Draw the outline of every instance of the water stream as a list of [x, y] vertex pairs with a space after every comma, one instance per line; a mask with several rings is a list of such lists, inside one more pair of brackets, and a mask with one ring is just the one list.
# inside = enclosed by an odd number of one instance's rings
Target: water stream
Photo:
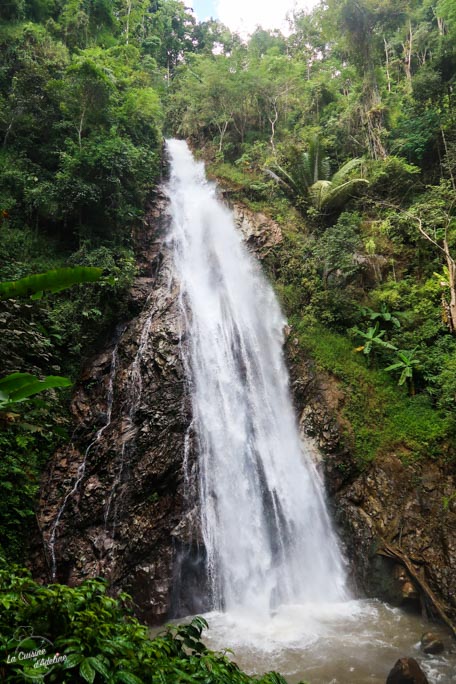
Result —
[[[207, 615], [210, 626], [208, 641], [212, 648], [234, 648], [236, 661], [248, 671], [261, 672], [273, 668], [285, 673], [291, 684], [305, 677], [313, 684], [368, 682], [382, 683], [398, 656], [417, 655], [415, 645], [425, 626], [417, 619], [377, 602], [356, 600], [347, 591], [345, 565], [327, 510], [321, 480], [310, 455], [310, 447], [301, 441], [288, 390], [288, 376], [282, 353], [284, 319], [272, 289], [263, 276], [256, 260], [246, 251], [229, 210], [217, 199], [215, 187], [206, 180], [203, 164], [195, 161], [184, 141], [167, 141], [172, 170], [168, 186], [175, 266], [181, 285], [181, 300], [189, 330], [184, 362], [192, 395], [194, 432], [197, 438], [201, 518], [213, 612]], [[427, 663], [433, 682], [450, 682], [445, 656]]]
[[111, 361], [107, 388], [106, 403], [106, 416], [105, 421], [101, 428], [97, 431], [94, 438], [87, 447], [84, 453], [83, 459], [78, 467], [75, 479], [70, 489], [64, 497], [55, 519], [51, 527], [48, 545], [51, 562], [51, 576], [52, 580], [56, 580], [57, 574], [57, 563], [55, 547], [58, 534], [58, 530], [61, 519], [69, 501], [76, 493], [81, 483], [85, 476], [87, 462], [89, 455], [92, 450], [100, 441], [105, 431], [109, 428], [111, 424], [114, 399], [114, 383], [117, 367], [117, 363], [118, 341], [114, 347], [111, 356]]

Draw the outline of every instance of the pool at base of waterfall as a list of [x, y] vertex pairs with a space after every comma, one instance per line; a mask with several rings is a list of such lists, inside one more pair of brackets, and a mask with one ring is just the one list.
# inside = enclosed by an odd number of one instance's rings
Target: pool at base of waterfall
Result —
[[[212, 612], [205, 615], [210, 628], [204, 635], [204, 641], [211, 650], [230, 649], [233, 653], [226, 654], [249, 674], [260, 674], [272, 670], [280, 672], [290, 684], [306, 681], [310, 684], [385, 684], [388, 675], [398, 658], [411, 657], [416, 659], [428, 678], [430, 684], [453, 684], [456, 680], [456, 645], [448, 632], [440, 626], [376, 600], [354, 600], [340, 603], [313, 603], [283, 606], [266, 618], [255, 618], [244, 613], [224, 613]], [[438, 634], [445, 644], [445, 651], [439, 655], [427, 655], [420, 650], [421, 634], [430, 631]]]

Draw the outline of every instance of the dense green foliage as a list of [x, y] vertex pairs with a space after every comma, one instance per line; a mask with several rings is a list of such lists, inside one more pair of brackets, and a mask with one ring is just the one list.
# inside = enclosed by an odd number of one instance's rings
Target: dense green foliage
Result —
[[[198, 23], [180, 0], [9, 0], [0, 4], [0, 282], [32, 283], [29, 276], [61, 268], [99, 269], [105, 277], [89, 285], [79, 285], [37, 300], [11, 300], [0, 303], [2, 374], [19, 373], [40, 388], [61, 374], [76, 378], [82, 363], [130, 312], [128, 294], [136, 272], [133, 240], [160, 176], [163, 132], [188, 137], [210, 164], [210, 174], [223, 180], [232, 196], [272, 216], [282, 227], [283, 239], [264, 259], [292, 325], [291, 344], [310, 355], [344, 393], [339, 412], [348, 443], [362, 463], [392, 451], [404, 458], [454, 459], [456, 384], [456, 129], [455, 125], [456, 15], [453, 1], [328, 0], [309, 13], [297, 12], [290, 20], [290, 35], [259, 29], [246, 42], [214, 20]], [[1, 574], [0, 625], [3, 649], [10, 653], [14, 628], [28, 624], [69, 656], [65, 667], [57, 666], [48, 681], [171, 682], [253, 682], [220, 654], [209, 653], [201, 644], [201, 621], [154, 639], [93, 581], [80, 588], [38, 587], [29, 577]], [[15, 403], [4, 393], [0, 424], [0, 554], [23, 562], [27, 535], [33, 519], [39, 476], [49, 454], [66, 437], [68, 390], [53, 391], [51, 381], [45, 399], [32, 394]], [[277, 684], [281, 678], [268, 674], [261, 682]], [[23, 681], [13, 667], [7, 681]], [[42, 289], [61, 290], [50, 282]]]
[[[26, 675], [36, 677], [40, 674], [46, 675], [46, 681], [62, 684], [68, 683], [175, 684], [185, 683], [194, 684], [286, 684], [284, 679], [275, 673], [270, 673], [258, 678], [248, 676], [223, 654], [209, 651], [201, 640], [202, 633], [207, 624], [202, 618], [195, 618], [190, 624], [183, 626], [171, 626], [153, 639], [149, 638], [148, 630], [128, 613], [128, 596], [123, 595], [117, 600], [106, 595], [106, 584], [99, 580], [88, 580], [75, 590], [61, 585], [40, 586], [25, 573], [13, 574], [8, 570], [0, 570], [0, 676], [9, 682], [23, 682]], [[46, 638], [44, 659], [39, 657], [12, 661], [16, 651], [27, 654], [40, 648]], [[35, 667], [40, 661], [52, 658], [58, 652], [61, 661], [51, 666]]]
[[[292, 19], [290, 36], [258, 29], [247, 44], [220, 39], [217, 54], [193, 54], [177, 69], [166, 107], [179, 132], [203, 148], [214, 175], [224, 180], [234, 196], [280, 221], [285, 240], [266, 261], [286, 310], [298, 330], [307, 329], [304, 348], [312, 353], [318, 364], [345, 384], [348, 367], [366, 368], [366, 385], [379, 388], [370, 398], [382, 415], [395, 404], [395, 412], [408, 411], [409, 400], [421, 407], [410, 433], [391, 425], [391, 434], [375, 447], [384, 425], [367, 411], [362, 391], [347, 393], [348, 412], [353, 416], [357, 455], [369, 459], [384, 452], [385, 445], [414, 456], [449, 452], [454, 431], [456, 344], [456, 143], [454, 77], [456, 69], [456, 25], [451, 3], [423, 0], [398, 5], [385, 0], [329, 0], [308, 13], [298, 11]], [[343, 354], [345, 372], [336, 358], [323, 360], [319, 345], [335, 335], [352, 355]], [[432, 422], [431, 446], [419, 438]], [[313, 334], [319, 344], [309, 344]]]
[[[128, 313], [128, 294], [136, 270], [131, 233], [141, 222], [148, 201], [160, 175], [163, 113], [160, 97], [166, 67], [160, 65], [151, 53], [159, 28], [153, 23], [171, 14], [159, 4], [147, 27], [142, 25], [146, 6], [132, 10], [131, 3], [39, 0], [13, 0], [0, 7], [0, 299], [15, 298], [0, 305], [2, 373], [33, 374], [39, 388], [51, 387], [49, 379], [64, 374], [75, 379], [82, 362]], [[31, 395], [22, 404], [3, 403], [0, 415], [1, 477], [1, 511], [0, 544], [9, 558], [23, 559], [27, 527], [32, 522], [40, 472], [47, 457], [66, 434], [68, 391], [36, 398]], [[27, 291], [40, 301], [20, 301]], [[64, 287], [88, 281], [98, 281], [90, 286]], [[40, 298], [42, 292], [59, 292], [53, 296]], [[183, 25], [186, 14], [181, 7]]]

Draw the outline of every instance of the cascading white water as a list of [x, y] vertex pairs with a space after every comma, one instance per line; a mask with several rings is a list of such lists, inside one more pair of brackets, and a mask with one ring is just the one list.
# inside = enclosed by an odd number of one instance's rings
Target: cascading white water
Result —
[[284, 319], [272, 289], [261, 273], [259, 265], [247, 251], [235, 226], [231, 213], [217, 198], [214, 186], [206, 180], [203, 164], [195, 161], [184, 141], [170, 140], [168, 146], [171, 162], [171, 176], [168, 186], [172, 219], [176, 274], [181, 283], [183, 301], [189, 321], [188, 366], [190, 370], [195, 430], [198, 438], [201, 506], [203, 530], [214, 609], [267, 615], [279, 605], [312, 601], [340, 601], [347, 598], [344, 564], [325, 506], [322, 483], [305, 445], [300, 439], [288, 388], [288, 377], [282, 353]]
[[184, 460], [187, 464], [190, 431], [197, 435], [201, 514], [214, 611], [207, 615], [210, 627], [205, 640], [211, 649], [233, 648], [237, 664], [255, 674], [272, 668], [283, 673], [291, 684], [307, 679], [314, 684], [382, 684], [397, 659], [406, 655], [416, 657], [431, 681], [446, 684], [454, 681], [454, 655], [426, 657], [419, 649], [419, 639], [426, 626], [417, 616], [409, 616], [375, 600], [353, 600], [346, 591], [344, 563], [325, 506], [322, 484], [305, 443], [300, 440], [288, 390], [288, 378], [282, 354], [284, 320], [272, 289], [262, 276], [259, 264], [249, 255], [234, 224], [232, 215], [216, 197], [215, 187], [206, 181], [203, 164], [195, 162], [184, 141], [168, 141], [172, 175], [168, 184], [176, 274], [181, 284], [181, 303], [186, 329], [181, 346], [193, 402], [193, 421], [186, 438]]

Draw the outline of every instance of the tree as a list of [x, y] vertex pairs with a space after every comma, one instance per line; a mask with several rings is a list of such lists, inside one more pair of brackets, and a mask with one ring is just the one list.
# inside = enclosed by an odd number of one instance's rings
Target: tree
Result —
[[443, 255], [447, 271], [447, 277], [440, 281], [443, 288], [449, 291], [449, 298], [443, 297], [444, 318], [450, 331], [456, 335], [456, 263], [453, 251], [455, 247], [456, 231], [456, 194], [450, 181], [442, 180], [438, 186], [429, 186], [426, 194], [420, 202], [415, 204], [410, 212], [396, 207], [404, 216], [417, 223], [419, 233]]
[[359, 230], [361, 218], [358, 214], [343, 212], [335, 224], [327, 228], [315, 245], [314, 253], [322, 271], [324, 288], [328, 287], [332, 276], [335, 287], [340, 287], [341, 283], [345, 283], [358, 273], [361, 267], [355, 258], [355, 254], [363, 248]]
[[178, 0], [154, 0], [148, 3], [149, 9], [145, 17], [143, 39], [147, 39], [151, 35], [157, 36], [158, 40], [152, 53], [160, 67], [164, 68], [167, 86], [170, 86], [171, 81], [174, 76], [177, 66], [183, 61], [185, 53], [193, 51], [193, 33], [195, 22], [194, 18], [188, 9]]
[[358, 112], [361, 131], [364, 135], [370, 156], [374, 159], [384, 159], [387, 155], [387, 150], [385, 144], [385, 110], [379, 85], [377, 72], [378, 56], [380, 52], [379, 41], [379, 28], [390, 22], [396, 14], [402, 15], [402, 7], [394, 8], [390, 0], [384, 0], [380, 3], [376, 0], [344, 0], [340, 2], [332, 2], [331, 6], [337, 28], [342, 31], [345, 41], [345, 49], [355, 64], [362, 79], [362, 91], [359, 100], [359, 107]]
[[398, 361], [384, 369], [388, 372], [400, 371], [398, 385], [401, 386], [407, 383], [410, 395], [415, 395], [414, 381], [413, 376], [415, 368], [419, 364], [419, 360], [415, 356], [415, 350], [412, 351], [398, 350], [396, 354]]
[[108, 70], [96, 62], [92, 55], [85, 54], [80, 58], [76, 58], [67, 70], [67, 78], [63, 83], [61, 105], [64, 115], [72, 120], [77, 133], [77, 140], [81, 149], [83, 136], [90, 128], [107, 122], [108, 107], [110, 95], [114, 88], [113, 82]]
[[325, 155], [319, 142], [316, 138], [310, 143], [308, 151], [301, 153], [293, 149], [293, 158], [289, 164], [288, 171], [275, 162], [271, 168], [265, 168], [265, 172], [275, 180], [295, 201], [298, 206], [305, 206], [308, 201], [320, 212], [340, 209], [353, 195], [358, 193], [362, 187], [369, 184], [366, 179], [359, 177], [350, 177], [353, 170], [362, 166], [362, 159], [352, 159], [339, 168], [331, 177], [329, 160]]
[[[276, 153], [275, 142], [277, 128], [281, 119], [284, 119], [291, 106], [292, 102], [295, 98], [295, 94], [300, 75], [294, 63], [290, 64], [290, 60], [285, 55], [277, 54], [278, 48], [274, 46], [269, 53], [261, 52], [259, 58], [250, 67], [255, 75], [255, 88], [259, 118], [265, 117], [269, 123], [270, 129], [269, 141], [274, 154]], [[259, 40], [265, 32], [257, 31], [254, 35]], [[258, 51], [264, 39], [255, 47]], [[263, 47], [265, 51], [268, 43]]]
[[385, 329], [380, 331], [378, 322], [376, 322], [374, 326], [369, 326], [367, 330], [363, 331], [356, 327], [354, 331], [356, 335], [361, 337], [365, 340], [364, 344], [354, 350], [358, 352], [362, 351], [367, 358], [369, 364], [370, 364], [370, 360], [375, 354], [375, 348], [377, 347], [396, 351], [397, 349], [394, 345], [384, 340], [383, 338], [386, 333]]

